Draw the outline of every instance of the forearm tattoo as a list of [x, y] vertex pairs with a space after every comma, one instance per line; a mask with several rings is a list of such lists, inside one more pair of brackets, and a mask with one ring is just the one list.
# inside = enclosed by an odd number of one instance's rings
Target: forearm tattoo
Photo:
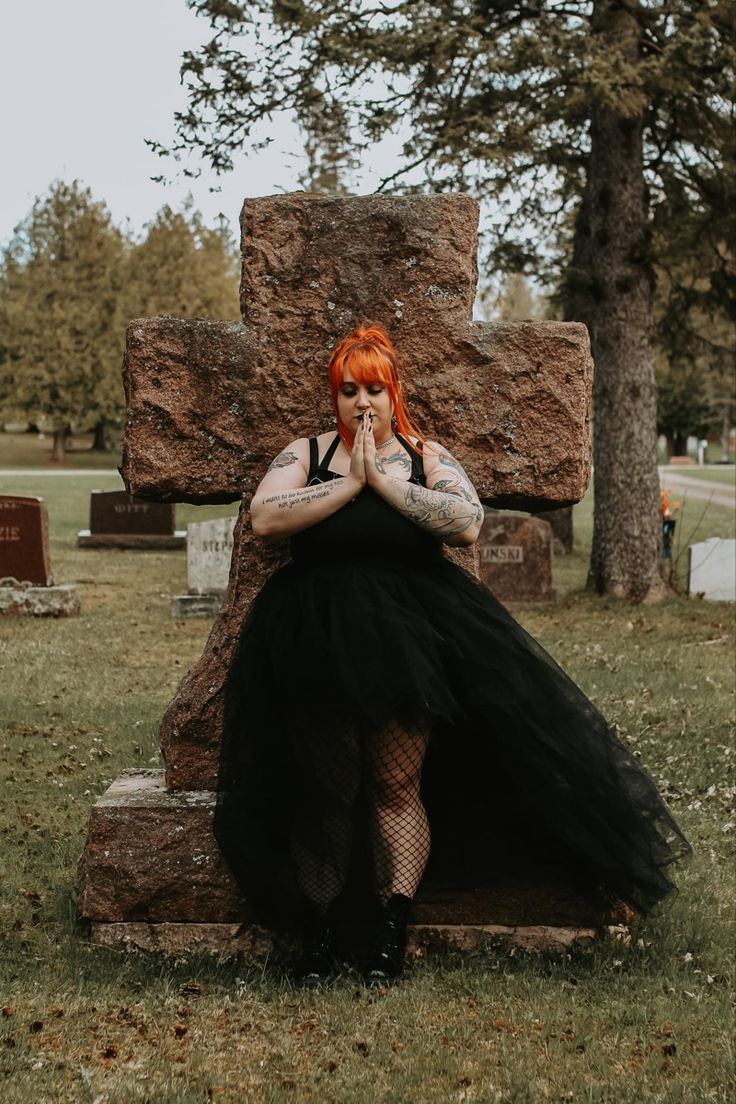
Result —
[[[444, 540], [454, 537], [477, 525], [482, 525], [484, 517], [483, 509], [473, 487], [461, 466], [449, 453], [443, 451], [438, 455], [439, 463], [449, 470], [447, 477], [437, 480], [432, 487], [423, 487], [395, 478], [391, 481], [395, 489], [390, 498], [395, 508], [420, 527]], [[386, 468], [378, 467], [382, 472]]]
[[403, 492], [403, 501], [400, 507], [402, 513], [420, 527], [442, 538], [452, 537], [483, 521], [483, 510], [481, 504], [469, 497], [461, 498], [458, 494], [446, 493], [442, 490], [425, 488], [414, 484], [407, 484]]
[[289, 510], [296, 506], [305, 505], [317, 500], [330, 496], [335, 485], [343, 483], [341, 479], [331, 481], [329, 487], [325, 488], [323, 484], [307, 488], [300, 488], [279, 494], [270, 496], [262, 499], [262, 505], [274, 506], [280, 510]]
[[299, 461], [296, 455], [293, 451], [284, 450], [276, 456], [269, 466], [268, 471], [287, 467]]

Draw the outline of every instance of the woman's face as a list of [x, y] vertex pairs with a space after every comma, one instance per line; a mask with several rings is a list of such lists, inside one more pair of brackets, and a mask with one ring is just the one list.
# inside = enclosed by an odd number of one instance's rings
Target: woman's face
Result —
[[337, 410], [341, 421], [352, 434], [356, 433], [360, 423], [361, 416], [366, 412], [373, 415], [372, 421], [374, 436], [378, 444], [391, 435], [391, 419], [393, 412], [393, 405], [387, 388], [382, 382], [358, 383], [351, 374], [350, 370], [347, 366], [343, 375], [343, 381], [337, 395]]

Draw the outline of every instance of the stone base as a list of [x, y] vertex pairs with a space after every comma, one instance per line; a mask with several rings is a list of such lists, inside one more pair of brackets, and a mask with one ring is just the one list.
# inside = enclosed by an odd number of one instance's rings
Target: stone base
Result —
[[173, 596], [171, 606], [171, 616], [175, 619], [213, 618], [220, 612], [223, 602], [223, 595], [205, 595], [185, 594]]
[[79, 614], [81, 606], [76, 584], [40, 587], [26, 586], [0, 586], [0, 616], [70, 617]]
[[93, 533], [88, 530], [83, 530], [78, 533], [78, 547], [83, 548], [143, 550], [164, 550], [181, 549], [186, 547], [186, 530], [178, 530], [170, 534], [146, 534], [124, 533], [115, 534]]
[[[206, 951], [225, 959], [241, 955], [257, 957], [270, 956], [274, 950], [275, 940], [268, 931], [256, 925], [205, 923], [196, 924], [176, 923], [105, 923], [93, 922], [90, 926], [90, 939], [93, 944], [123, 951], [135, 950], [173, 955], [189, 954]], [[439, 951], [468, 953], [493, 946], [505, 949], [516, 948], [530, 953], [559, 952], [586, 946], [609, 932], [608, 928], [570, 928], [547, 926], [536, 926], [409, 924], [407, 931], [407, 956], [410, 960], [418, 958], [428, 951]], [[622, 928], [613, 929], [620, 935]]]
[[[218, 849], [212, 830], [216, 796], [212, 791], [166, 791], [163, 770], [129, 770], [117, 779], [94, 805], [79, 870], [80, 885], [79, 916], [114, 933], [110, 925], [139, 923], [165, 935], [164, 923], [184, 932], [182, 925], [192, 925], [192, 933], [206, 934], [209, 926], [236, 925], [252, 923], [254, 919]], [[607, 908], [567, 882], [563, 870], [537, 869], [522, 872], [493, 884], [467, 888], [424, 882], [412, 908], [414, 924], [441, 932], [467, 927], [476, 933], [515, 934], [520, 931], [556, 929], [597, 929], [610, 924], [627, 923], [633, 915], [624, 905]]]

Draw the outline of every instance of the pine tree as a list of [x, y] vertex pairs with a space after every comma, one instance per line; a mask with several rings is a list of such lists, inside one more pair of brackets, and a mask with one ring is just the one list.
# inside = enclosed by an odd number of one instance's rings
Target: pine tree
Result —
[[122, 336], [118, 311], [121, 271], [125, 247], [123, 235], [116, 229], [104, 204], [93, 199], [90, 191], [77, 183], [54, 182], [46, 196], [37, 198], [28, 217], [19, 225], [2, 257], [2, 306], [0, 310], [0, 331], [6, 352], [0, 368], [0, 408], [7, 419], [15, 417], [50, 425], [54, 433], [54, 460], [63, 459], [67, 436], [71, 431], [87, 429], [102, 420], [120, 421], [124, 409], [120, 375]]
[[186, 318], [239, 318], [238, 291], [238, 256], [226, 225], [222, 221], [214, 228], [205, 227], [200, 213], [188, 202], [180, 212], [164, 206], [147, 226], [141, 240], [133, 244], [128, 254], [125, 271], [124, 310], [126, 323], [132, 318], [165, 315]]
[[532, 319], [541, 317], [540, 307], [536, 302], [525, 276], [520, 273], [511, 273], [506, 280], [496, 303], [495, 316], [499, 321], [518, 321]]

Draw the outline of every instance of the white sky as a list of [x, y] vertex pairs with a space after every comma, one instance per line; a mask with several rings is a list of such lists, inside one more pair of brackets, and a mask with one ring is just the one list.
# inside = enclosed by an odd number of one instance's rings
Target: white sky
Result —
[[[149, 179], [161, 173], [172, 177], [177, 166], [169, 159], [158, 158], [144, 144], [145, 137], [168, 143], [173, 137], [173, 112], [186, 104], [185, 92], [178, 82], [181, 53], [206, 41], [211, 33], [207, 21], [194, 15], [181, 0], [35, 0], [27, 5], [17, 0], [0, 0], [0, 144], [4, 165], [0, 178], [0, 244], [8, 239], [17, 223], [28, 213], [36, 195], [46, 192], [53, 179], [78, 179], [91, 188], [94, 198], [105, 201], [119, 226], [128, 218], [137, 232], [165, 202], [177, 208], [189, 191], [210, 225], [221, 211], [235, 231], [243, 198], [296, 189], [303, 152], [297, 129], [284, 118], [274, 120], [268, 130], [276, 139], [266, 152], [241, 158], [233, 172], [219, 179], [207, 167], [198, 180], [184, 179], [166, 187]], [[371, 191], [371, 180], [366, 176], [362, 190]]]
[[[297, 127], [285, 116], [276, 117], [261, 131], [275, 139], [266, 151], [241, 155], [231, 173], [218, 178], [206, 164], [189, 159], [188, 168], [203, 167], [199, 179], [176, 178], [177, 166], [173, 159], [156, 157], [143, 142], [146, 137], [168, 145], [174, 138], [174, 111], [186, 108], [186, 94], [178, 79], [182, 52], [204, 44], [212, 34], [207, 20], [196, 17], [183, 0], [32, 0], [0, 0], [0, 147], [4, 165], [0, 177], [0, 246], [5, 244], [38, 195], [45, 194], [54, 180], [79, 181], [90, 188], [95, 199], [105, 202], [115, 222], [138, 233], [165, 203], [177, 209], [189, 193], [209, 226], [222, 212], [238, 241], [238, 220], [244, 198], [294, 190], [305, 162], [302, 141]], [[362, 195], [374, 190], [382, 176], [397, 170], [402, 136], [396, 135], [373, 147], [370, 162], [350, 184]], [[151, 177], [162, 174], [173, 181], [167, 184], [154, 183]]]

